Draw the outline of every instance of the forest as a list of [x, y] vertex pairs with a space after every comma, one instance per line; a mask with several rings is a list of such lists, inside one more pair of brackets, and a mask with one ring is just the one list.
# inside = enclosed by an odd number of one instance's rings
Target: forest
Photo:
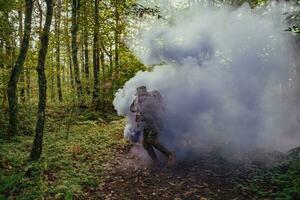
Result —
[[[300, 199], [300, 136], [299, 132], [300, 82], [299, 64], [300, 42], [300, 1], [234, 0], [0, 0], [0, 199], [177, 199], [225, 199], [272, 199], [293, 200]], [[172, 153], [167, 154], [167, 160], [155, 150], [158, 155], [158, 165], [152, 165], [153, 158], [145, 145], [146, 135], [138, 142], [131, 138], [139, 129], [139, 111], [135, 114], [131, 108], [139, 93], [141, 86], [162, 95], [165, 115], [159, 116], [165, 127], [158, 138]], [[152, 147], [159, 141], [156, 137]]]

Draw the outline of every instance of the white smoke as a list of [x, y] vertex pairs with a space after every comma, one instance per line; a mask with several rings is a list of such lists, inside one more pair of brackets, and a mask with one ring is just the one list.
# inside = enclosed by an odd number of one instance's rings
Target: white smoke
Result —
[[[149, 90], [158, 90], [162, 95], [166, 109], [166, 114], [163, 120], [164, 124], [164, 130], [160, 135], [161, 139], [170, 147], [178, 149], [187, 149], [196, 147], [230, 144], [248, 149], [253, 148], [263, 148], [275, 150], [286, 150], [300, 144], [299, 128], [300, 124], [297, 120], [298, 102], [295, 93], [297, 89], [296, 74], [296, 63], [293, 48], [291, 44], [291, 34], [284, 31], [288, 26], [285, 22], [283, 13], [296, 9], [285, 3], [272, 3], [263, 8], [252, 9], [246, 4], [236, 9], [225, 6], [217, 8], [210, 7], [181, 10], [169, 22], [165, 20], [157, 20], [148, 24], [142, 35], [142, 45], [145, 50], [142, 54], [139, 49], [132, 48], [144, 64], [165, 64], [155, 66], [151, 72], [139, 72], [131, 79], [117, 92], [113, 103], [119, 115], [129, 116], [129, 107], [134, 97], [137, 86], [146, 85]], [[132, 119], [126, 127], [132, 127]]]

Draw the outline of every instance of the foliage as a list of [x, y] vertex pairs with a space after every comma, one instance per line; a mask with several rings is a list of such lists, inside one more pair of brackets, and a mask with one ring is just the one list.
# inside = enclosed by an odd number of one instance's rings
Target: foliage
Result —
[[[22, 105], [19, 109], [19, 116], [20, 120], [19, 127], [20, 131], [19, 132], [20, 135], [25, 135], [29, 136], [33, 134], [35, 121], [35, 115], [36, 107], [31, 105]], [[8, 126], [7, 121], [8, 123], [8, 110], [5, 108], [0, 108], [0, 138], [4, 139], [7, 135], [6, 136], [5, 130], [7, 130]]]
[[254, 176], [247, 183], [243, 183], [243, 190], [245, 190], [256, 196], [256, 198], [265, 198], [267, 197], [278, 200], [287, 200], [300, 199], [300, 156], [290, 158], [290, 159], [280, 164], [275, 166], [270, 169], [266, 169], [260, 170], [254, 174]]
[[101, 178], [105, 169], [104, 162], [109, 159], [113, 159], [115, 145], [123, 143], [122, 137], [123, 121], [116, 122], [118, 123], [93, 120], [99, 117], [91, 117], [94, 113], [81, 113], [78, 109], [71, 126], [69, 139], [66, 141], [66, 127], [69, 122], [62, 111], [52, 111], [48, 113], [50, 117], [47, 124], [43, 156], [38, 162], [28, 163], [28, 155], [30, 151], [32, 141], [32, 137], [28, 136], [19, 136], [9, 142], [0, 139], [0, 199], [6, 198], [13, 199], [54, 199], [63, 199], [72, 199], [72, 197], [80, 198], [92, 188], [98, 187], [101, 183]]
[[147, 15], [153, 16], [157, 16], [157, 17], [159, 20], [162, 16], [159, 14], [160, 10], [159, 12], [159, 7], [152, 8], [150, 7], [146, 7], [140, 4], [134, 4], [133, 3], [131, 12], [133, 13], [138, 17], [143, 17]]

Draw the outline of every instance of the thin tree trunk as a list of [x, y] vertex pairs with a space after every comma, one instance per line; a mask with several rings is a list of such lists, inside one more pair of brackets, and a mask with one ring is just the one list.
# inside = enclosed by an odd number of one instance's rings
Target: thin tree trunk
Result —
[[49, 66], [51, 66], [49, 71], [50, 73], [49, 72], [50, 82], [50, 95], [51, 103], [55, 102], [55, 94], [56, 96], [55, 89], [55, 79], [54, 81], [55, 77], [54, 66], [55, 66], [54, 57], [55, 56], [54, 49], [52, 49], [49, 51], [50, 55], [50, 61], [51, 65]]
[[93, 63], [94, 81], [93, 96], [92, 100], [92, 104], [93, 110], [97, 110], [100, 108], [99, 89], [99, 46], [99, 25], [100, 27], [99, 18], [99, 9], [98, 4], [99, 0], [95, 0], [94, 3], [94, 23], [95, 23], [94, 27], [94, 31], [93, 57]]
[[72, 0], [72, 25], [71, 29], [72, 41], [72, 54], [74, 70], [75, 80], [77, 92], [77, 96], [80, 102], [80, 104], [83, 104], [82, 94], [83, 94], [81, 81], [80, 78], [80, 74], [77, 54], [78, 54], [77, 36], [79, 19], [79, 10], [80, 0]]
[[90, 94], [89, 80], [90, 76], [89, 67], [89, 59], [88, 42], [88, 32], [87, 28], [85, 28], [84, 39], [84, 56], [85, 64], [84, 62], [85, 66], [84, 65], [85, 69], [85, 71], [86, 83], [87, 81], [86, 86], [87, 94]]
[[65, 26], [65, 34], [67, 38], [66, 41], [67, 53], [69, 68], [71, 88], [74, 89], [75, 86], [73, 73], [72, 60], [71, 46], [69, 32], [69, 23], [68, 19], [69, 15], [68, 8], [68, 2], [66, 2], [65, 13], [66, 11], [66, 18], [64, 26]]
[[115, 89], [116, 82], [115, 84], [116, 79], [114, 78], [115, 76], [114, 68], [113, 63], [114, 65], [113, 60], [113, 44], [110, 44], [110, 55], [109, 57], [110, 65], [109, 69], [110, 67], [110, 75], [111, 73], [110, 77], [111, 85], [110, 95], [111, 97], [114, 93]]
[[46, 0], [47, 8], [46, 18], [44, 27], [43, 32], [40, 39], [41, 43], [40, 50], [39, 48], [38, 65], [37, 70], [38, 74], [39, 92], [39, 98], [37, 118], [35, 133], [35, 136], [30, 157], [31, 160], [35, 160], [39, 159], [42, 152], [43, 138], [45, 119], [46, 98], [47, 92], [46, 94], [47, 86], [45, 72], [45, 63], [48, 46], [49, 38], [49, 34], [51, 23], [53, 12], [53, 0]]
[[39, 19], [40, 17], [39, 24], [39, 35], [40, 37], [42, 33], [42, 29], [43, 15], [43, 11], [41, 3], [40, 4], [39, 0], [37, 0], [36, 3], [37, 3], [37, 7], [39, 11]]
[[110, 61], [109, 74], [110, 80], [113, 81], [113, 76], [112, 78], [113, 74], [113, 56], [112, 58], [113, 54], [112, 56], [113, 51], [112, 48], [112, 44], [110, 44], [110, 46], [109, 53], [110, 51], [109, 56], [109, 63]]
[[118, 0], [114, 0], [115, 4], [115, 24], [116, 22], [115, 31], [115, 36], [114, 34], [115, 40], [115, 65], [116, 75], [116, 79], [118, 79], [119, 73], [119, 19], [120, 21], [119, 17], [118, 4]]
[[57, 84], [58, 98], [61, 103], [63, 100], [62, 92], [61, 79], [60, 73], [61, 73], [60, 55], [60, 32], [61, 14], [61, 0], [58, 0], [57, 3], [57, 9], [55, 19], [55, 23], [56, 41], [56, 67], [57, 65], [56, 72], [56, 78]]
[[[88, 18], [83, 18], [83, 21], [84, 25], [82, 30], [83, 40], [83, 45], [82, 49], [83, 51], [84, 71], [85, 85], [85, 89], [88, 95], [90, 94], [90, 83], [89, 79], [90, 77], [89, 60], [89, 52], [88, 48], [89, 44], [88, 39], [89, 41], [89, 35], [88, 30], [89, 32], [89, 23]], [[85, 14], [86, 12], [87, 14], [88, 10], [89, 3], [86, 1], [83, 10]]]
[[31, 98], [31, 87], [30, 89], [31, 85], [30, 72], [28, 68], [26, 70], [26, 97], [29, 104], [30, 104]]
[[30, 36], [31, 28], [31, 20], [33, 8], [33, 0], [26, 0], [25, 20], [24, 31], [23, 37], [19, 54], [16, 62], [12, 70], [9, 82], [7, 91], [9, 107], [9, 128], [8, 133], [12, 136], [16, 135], [18, 130], [18, 104], [17, 89], [17, 85], [19, 78], [20, 75], [23, 69], [23, 67], [26, 57], [29, 45]]
[[105, 60], [103, 51], [100, 51], [100, 60], [102, 71], [103, 74], [102, 75], [103, 80], [106, 76], [105, 65]]
[[[79, 44], [81, 45], [80, 56], [81, 63], [80, 67], [81, 75], [82, 84], [84, 87], [86, 83], [85, 76], [85, 67], [84, 52], [84, 45], [83, 43]], [[82, 38], [82, 43], [84, 39], [85, 38]]]
[[105, 85], [106, 85], [105, 67], [105, 65], [104, 54], [102, 50], [100, 53], [100, 61], [103, 75], [102, 73], [102, 86], [103, 84], [102, 91], [102, 104], [103, 110], [105, 113], [106, 107], [105, 109], [106, 105], [106, 89], [107, 89]]
[[69, 69], [71, 84], [71, 86], [74, 90], [75, 86], [74, 78], [73, 67], [72, 61], [71, 50], [70, 43], [68, 41], [67, 47], [68, 45], [68, 49], [69, 65]]
[[[23, 43], [22, 42], [23, 28], [23, 9], [22, 4], [18, 10], [19, 25], [18, 29], [19, 35], [19, 44]], [[24, 71], [26, 70], [22, 70], [20, 77], [20, 98], [23, 103], [25, 102], [25, 81], [24, 76], [25, 78], [25, 73]]]

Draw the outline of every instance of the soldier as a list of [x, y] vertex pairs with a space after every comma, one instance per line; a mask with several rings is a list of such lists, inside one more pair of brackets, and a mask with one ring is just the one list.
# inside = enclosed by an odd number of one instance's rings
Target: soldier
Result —
[[160, 143], [158, 139], [158, 133], [162, 128], [162, 123], [161, 116], [164, 109], [162, 105], [162, 97], [158, 91], [154, 91], [148, 92], [146, 86], [141, 86], [137, 88], [136, 97], [132, 103], [130, 107], [130, 111], [136, 113], [136, 121], [138, 126], [142, 126], [143, 130], [143, 143], [142, 141], [143, 146], [146, 150], [153, 161], [153, 162], [157, 163], [158, 159], [154, 149], [155, 148], [165, 155], [167, 158], [168, 164], [171, 165], [175, 162], [175, 154], [171, 152]]

